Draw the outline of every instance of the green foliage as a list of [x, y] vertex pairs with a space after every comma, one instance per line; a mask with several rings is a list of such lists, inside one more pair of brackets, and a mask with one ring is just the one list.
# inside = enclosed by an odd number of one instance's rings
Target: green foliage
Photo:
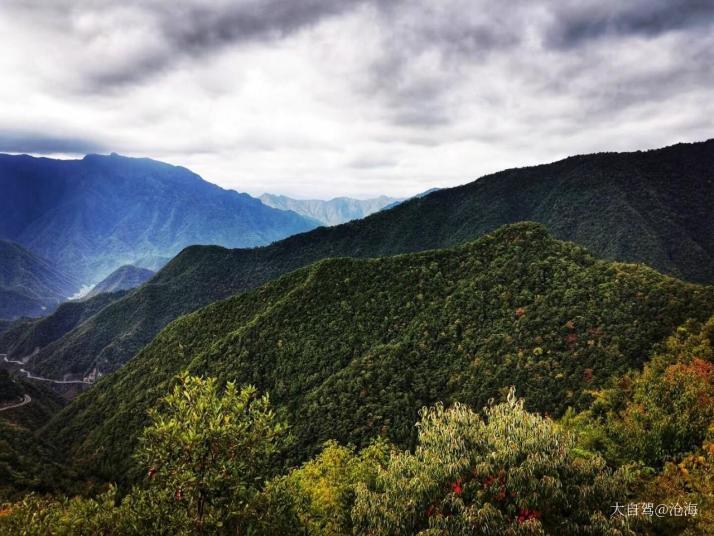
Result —
[[202, 379], [183, 375], [172, 392], [164, 398], [161, 408], [150, 412], [151, 424], [143, 431], [137, 458], [148, 471], [150, 500], [160, 508], [170, 510], [180, 514], [174, 528], [177, 533], [211, 533], [222, 527], [241, 526], [244, 522], [245, 512], [260, 488], [262, 479], [270, 472], [273, 459], [281, 445], [287, 427], [273, 414], [267, 396], [258, 397], [254, 387], [244, 387], [239, 391], [233, 383], [228, 383], [221, 396], [216, 395], [216, 379]]
[[58, 456], [51, 446], [37, 439], [31, 431], [19, 425], [0, 419], [0, 503], [6, 500], [13, 499], [28, 491], [46, 492], [77, 491], [81, 484], [76, 474], [57, 462]]
[[374, 486], [379, 468], [386, 464], [392, 446], [379, 440], [359, 452], [331, 441], [327, 442], [323, 450], [318, 456], [286, 475], [270, 482], [259, 500], [260, 510], [265, 512], [260, 527], [264, 533], [278, 533], [299, 532], [311, 535], [335, 536], [353, 533], [353, 526], [351, 514], [358, 485]]
[[5, 397], [5, 403], [17, 404], [25, 394], [31, 397], [31, 403], [0, 411], [0, 502], [30, 491], [44, 492], [77, 491], [83, 484], [76, 474], [59, 461], [59, 457], [51, 443], [40, 440], [36, 437], [35, 431], [46, 422], [50, 416], [58, 411], [63, 401], [56, 395], [42, 386], [9, 375], [6, 370], [0, 369], [0, 391]]
[[697, 515], [684, 517], [671, 516], [656, 518], [652, 530], [652, 534], [667, 536], [677, 535], [686, 536], [708, 536], [714, 526], [714, 423], [708, 430], [708, 438], [700, 449], [695, 450], [676, 463], [668, 462], [662, 472], [648, 483], [641, 494], [643, 500], [657, 504], [678, 505], [682, 506], [692, 504], [697, 506]]
[[576, 455], [574, 438], [565, 433], [551, 420], [526, 412], [511, 392], [506, 403], [487, 407], [483, 418], [465, 406], [457, 404], [446, 410], [441, 404], [422, 412], [416, 451], [392, 455], [386, 468], [380, 469], [374, 489], [360, 485], [353, 514], [358, 533], [376, 535], [447, 534], [454, 535], [493, 534], [531, 535], [540, 534], [634, 534], [619, 519], [609, 518], [610, 505], [626, 496], [633, 477], [626, 469], [611, 473], [601, 458], [593, 457], [585, 459]]
[[15, 376], [14, 379], [21, 388], [23, 393], [31, 396], [31, 402], [22, 406], [0, 412], [0, 420], [5, 420], [19, 425], [33, 431], [37, 431], [49, 421], [60, 409], [66, 405], [67, 401], [60, 396], [43, 383], [25, 379], [20, 376]]
[[522, 535], [545, 534], [634, 534], [623, 520], [606, 515], [615, 500], [628, 497], [634, 475], [626, 468], [611, 472], [600, 457], [578, 457], [573, 438], [551, 420], [527, 412], [511, 393], [506, 403], [487, 407], [482, 417], [460, 403], [446, 410], [442, 404], [422, 412], [415, 452], [399, 452], [381, 440], [358, 452], [329, 441], [318, 457], [263, 485], [274, 470], [270, 462], [283, 443], [285, 427], [274, 415], [266, 397], [257, 397], [254, 388], [237, 389], [229, 383], [220, 394], [215, 380], [182, 375], [177, 386], [160, 402], [143, 434], [137, 456], [147, 474], [143, 485], [135, 487], [121, 500], [113, 486], [95, 498], [57, 498], [29, 495], [0, 509], [0, 533], [13, 535], [272, 534], [339, 535], [350, 534], [505, 534]]
[[24, 392], [21, 386], [13, 380], [8, 371], [4, 369], [0, 369], [0, 408], [2, 404], [17, 402], [23, 396]]
[[25, 497], [19, 502], [6, 506], [5, 510], [0, 512], [0, 534], [10, 536], [89, 536], [127, 534], [141, 534], [132, 530], [140, 521], [128, 507], [129, 501], [122, 507], [116, 508], [117, 495], [116, 488], [110, 486], [110, 489], [92, 500], [80, 497], [68, 498], [45, 497], [32, 494]]
[[159, 407], [150, 412], [151, 423], [144, 429], [136, 456], [147, 474], [143, 486], [134, 488], [120, 503], [114, 488], [96, 498], [52, 499], [31, 495], [9, 507], [0, 518], [0, 534], [15, 534], [225, 534], [246, 533], [249, 525], [257, 522], [254, 503], [266, 480], [274, 474], [273, 457], [285, 443], [287, 426], [273, 413], [267, 396], [257, 396], [256, 390], [249, 386], [239, 390], [230, 382], [220, 394], [215, 378], [203, 379], [183, 374], [172, 391], [163, 398]]
[[145, 411], [156, 403], [179, 371], [216, 376], [219, 380], [255, 385], [286, 411], [297, 443], [286, 459], [292, 465], [307, 461], [329, 439], [362, 447], [381, 435], [403, 448], [414, 446], [414, 424], [419, 408], [440, 401], [459, 401], [479, 408], [515, 383], [530, 409], [558, 415], [571, 405], [584, 410], [591, 401], [588, 391], [603, 386], [610, 377], [640, 366], [653, 347], [688, 317], [705, 319], [714, 309], [714, 289], [685, 284], [640, 266], [612, 264], [594, 259], [580, 247], [552, 239], [539, 224], [517, 224], [458, 248], [370, 260], [340, 259], [324, 261], [245, 294], [216, 303], [174, 322], [131, 362], [76, 399], [45, 429], [45, 436], [68, 448], [75, 459], [110, 479], [123, 479], [132, 468], [126, 453], [134, 451], [139, 432], [146, 424]]
[[666, 461], [675, 460], [700, 446], [714, 417], [714, 316], [701, 325], [690, 323], [681, 327], [669, 338], [664, 346], [641, 371], [629, 374], [620, 379], [614, 387], [599, 392], [591, 410], [576, 419], [574, 426], [580, 429], [583, 443], [587, 448], [601, 450], [615, 463], [635, 461], [660, 469]]

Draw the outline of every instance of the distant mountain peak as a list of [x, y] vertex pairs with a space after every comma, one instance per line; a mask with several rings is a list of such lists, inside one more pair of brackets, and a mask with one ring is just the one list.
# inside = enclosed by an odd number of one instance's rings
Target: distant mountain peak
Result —
[[89, 293], [83, 298], [85, 299], [93, 297], [101, 293], [114, 292], [132, 289], [138, 287], [155, 275], [154, 271], [129, 264], [118, 268], [103, 280], [93, 287]]
[[312, 199], [296, 199], [280, 194], [273, 194], [265, 193], [258, 198], [268, 206], [282, 210], [289, 210], [314, 220], [323, 225], [329, 226], [336, 225], [349, 221], [366, 217], [389, 206], [393, 206], [404, 200], [399, 198], [394, 198], [383, 195], [369, 199], [359, 199], [342, 196], [332, 198], [328, 200]]
[[[252, 247], [266, 244], [319, 226], [317, 222], [294, 213], [274, 209], [247, 195], [224, 189], [207, 181], [186, 168], [146, 158], [127, 157], [113, 152], [109, 154], [89, 154], [78, 160], [63, 160], [7, 155], [0, 158], [0, 236], [13, 241], [49, 260], [61, 270], [76, 277], [83, 286], [91, 285], [104, 278], [120, 265], [133, 264], [156, 269], [187, 246], [195, 244], [214, 244], [229, 247]], [[148, 259], [154, 259], [156, 263], [146, 264]]]

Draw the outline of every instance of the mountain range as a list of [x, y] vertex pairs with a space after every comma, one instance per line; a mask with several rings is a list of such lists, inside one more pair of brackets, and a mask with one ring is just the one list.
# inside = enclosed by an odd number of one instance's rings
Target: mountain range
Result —
[[135, 465], [125, 453], [134, 451], [139, 433], [147, 422], [147, 409], [154, 407], [181, 371], [254, 386], [270, 394], [272, 403], [285, 411], [294, 440], [287, 463], [296, 464], [315, 454], [328, 438], [361, 446], [382, 435], [402, 448], [413, 447], [418, 410], [439, 401], [458, 401], [479, 408], [514, 384], [531, 409], [560, 416], [567, 407], [586, 408], [590, 400], [589, 391], [643, 363], [654, 346], [687, 319], [705, 320], [714, 310], [714, 288], [684, 283], [643, 266], [599, 261], [581, 247], [553, 239], [541, 224], [521, 223], [502, 228], [478, 240], [447, 249], [375, 259], [329, 259], [312, 264], [251, 291], [208, 306], [171, 323], [127, 365], [103, 379], [59, 413], [42, 433], [94, 474], [125, 482]]
[[189, 244], [218, 244], [230, 247], [249, 247], [267, 244], [293, 234], [314, 228], [316, 223], [294, 213], [274, 209], [247, 195], [218, 187], [185, 168], [143, 158], [128, 158], [114, 154], [107, 156], [92, 154], [80, 160], [59, 160], [2, 154], [0, 161], [0, 239], [10, 240], [53, 263], [60, 271], [68, 274], [82, 286], [92, 286], [123, 265], [130, 264], [151, 269], [158, 268]]
[[570, 240], [587, 247], [594, 255], [607, 259], [646, 264], [660, 271], [693, 282], [714, 282], [714, 219], [710, 218], [714, 199], [714, 140], [643, 152], [594, 154], [571, 157], [551, 164], [503, 171], [455, 188], [440, 190], [420, 198], [415, 198], [361, 220], [299, 234], [266, 247], [247, 249], [229, 249], [213, 246], [192, 246], [182, 251], [147, 283], [111, 304], [38, 352], [31, 365], [46, 375], [83, 374], [97, 366], [104, 372], [118, 368], [150, 342], [170, 321], [214, 301], [254, 288], [291, 271], [326, 257], [375, 257], [451, 246], [471, 240], [508, 223], [531, 220], [543, 223], [556, 238]]
[[276, 209], [289, 210], [317, 221], [322, 225], [331, 226], [366, 217], [387, 207], [391, 208], [403, 200], [386, 196], [363, 200], [346, 197], [338, 197], [328, 200], [319, 200], [313, 199], [307, 200], [295, 199], [282, 195], [267, 194], [260, 195], [259, 199], [265, 204]]
[[76, 290], [77, 281], [60, 270], [50, 262], [30, 252], [18, 244], [4, 240], [0, 240], [0, 319], [12, 319], [23, 316], [34, 317], [46, 315], [52, 312], [60, 303], [64, 301]]

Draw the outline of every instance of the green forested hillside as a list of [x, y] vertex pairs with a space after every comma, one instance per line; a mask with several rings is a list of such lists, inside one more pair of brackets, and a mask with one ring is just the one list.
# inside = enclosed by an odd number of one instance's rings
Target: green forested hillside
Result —
[[8, 404], [13, 403], [22, 398], [23, 391], [21, 387], [10, 375], [6, 370], [0, 368], [0, 408], [4, 404]]
[[16, 497], [23, 492], [33, 491], [45, 493], [76, 488], [76, 475], [56, 461], [56, 455], [50, 445], [37, 439], [31, 430], [0, 417], [0, 503]]
[[7, 354], [10, 358], [18, 360], [25, 357], [55, 341], [98, 312], [109, 304], [119, 299], [125, 295], [125, 290], [116, 292], [99, 294], [91, 298], [79, 301], [72, 301], [63, 303], [50, 315], [37, 319], [25, 319], [16, 321], [4, 331], [0, 331], [0, 352]]
[[189, 247], [171, 261], [149, 284], [125, 297], [38, 354], [34, 367], [48, 375], [68, 372], [85, 373], [96, 364], [108, 371], [130, 359], [170, 321], [211, 302], [251, 288], [320, 259], [337, 256], [372, 257], [450, 246], [475, 238], [508, 223], [532, 219], [545, 224], [556, 237], [584, 245], [597, 256], [615, 260], [643, 262], [663, 272], [696, 282], [714, 282], [714, 221], [710, 216], [714, 200], [714, 139], [703, 143], [682, 144], [654, 151], [630, 153], [607, 153], [572, 157], [552, 164], [504, 171], [457, 188], [441, 190], [358, 221], [297, 235], [264, 248], [229, 250], [217, 247]]
[[37, 438], [36, 430], [45, 424], [51, 416], [57, 413], [65, 403], [60, 397], [48, 389], [17, 377], [12, 377], [5, 369], [0, 369], [0, 408], [9, 403], [15, 403], [24, 397], [29, 397], [29, 404], [0, 411], [0, 503], [29, 491], [44, 492], [68, 491], [77, 488], [78, 482], [76, 475], [60, 463], [51, 442], [45, 442]]
[[529, 408], [558, 415], [569, 406], [585, 408], [591, 399], [584, 392], [602, 385], [611, 377], [643, 364], [651, 349], [687, 318], [703, 320], [714, 311], [714, 288], [683, 283], [641, 266], [598, 261], [578, 245], [554, 240], [541, 225], [526, 223], [508, 226], [472, 243], [449, 249], [371, 260], [337, 259], [320, 262], [250, 292], [214, 304], [175, 321], [125, 367], [101, 381], [62, 411], [43, 432], [91, 468], [113, 478], [123, 478], [132, 461], [125, 454], [132, 451], [138, 433], [146, 422], [146, 410], [154, 405], [182, 370], [255, 385], [262, 391], [268, 391], [275, 405], [286, 412], [295, 440], [288, 459], [295, 462], [314, 454], [323, 441], [331, 438], [360, 445], [381, 434], [404, 447], [413, 444], [418, 409], [438, 401], [460, 401], [479, 408], [514, 384]]

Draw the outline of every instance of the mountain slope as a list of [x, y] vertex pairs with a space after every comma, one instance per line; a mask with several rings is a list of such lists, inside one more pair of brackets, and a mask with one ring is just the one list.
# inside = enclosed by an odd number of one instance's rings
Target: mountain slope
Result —
[[558, 414], [570, 405], [584, 406], [589, 398], [584, 392], [643, 362], [653, 346], [687, 318], [705, 319], [714, 309], [714, 288], [682, 283], [643, 266], [616, 264], [595, 259], [579, 246], [551, 239], [542, 226], [530, 223], [507, 226], [477, 241], [449, 249], [370, 260], [346, 259], [324, 260], [251, 291], [208, 306], [173, 322], [134, 359], [64, 408], [44, 432], [84, 462], [114, 479], [125, 473], [131, 463], [128, 458], [147, 413], [181, 370], [254, 385], [269, 392], [273, 403], [286, 410], [295, 441], [291, 462], [306, 458], [328, 438], [362, 445], [375, 435], [385, 435], [403, 447], [411, 443], [418, 409], [439, 400], [459, 400], [478, 408], [514, 383], [531, 408]]
[[156, 274], [153, 271], [131, 265], [124, 265], [116, 270], [92, 288], [85, 298], [90, 298], [102, 293], [108, 293], [132, 289], [140, 286]]
[[363, 200], [345, 197], [339, 197], [328, 200], [303, 200], [295, 199], [282, 195], [266, 194], [259, 197], [262, 202], [271, 207], [283, 210], [290, 210], [306, 217], [316, 220], [323, 225], [331, 226], [366, 217], [389, 206], [394, 206], [403, 200], [384, 196]]
[[107, 305], [119, 299], [125, 295], [125, 290], [112, 293], [103, 293], [90, 298], [78, 301], [71, 301], [61, 304], [52, 314], [36, 319], [24, 319], [13, 322], [6, 330], [0, 332], [0, 353], [7, 354], [10, 359], [17, 360], [26, 359], [35, 352], [60, 338], [80, 324], [97, 313]]
[[49, 262], [39, 257], [17, 244], [0, 239], [0, 319], [11, 319], [23, 316], [40, 316], [48, 313], [69, 296], [78, 288], [76, 281], [62, 273]]
[[372, 257], [455, 245], [491, 231], [504, 224], [531, 219], [544, 223], [557, 238], [571, 240], [589, 248], [597, 256], [631, 262], [643, 262], [663, 272], [694, 281], [714, 282], [714, 139], [703, 143], [683, 144], [648, 152], [598, 154], [573, 157], [552, 164], [500, 172], [460, 187], [441, 190], [359, 220], [329, 228], [319, 228], [261, 248], [232, 250], [216, 247], [190, 247], [181, 252], [148, 283], [110, 306], [80, 327], [41, 351], [36, 358], [37, 369], [47, 374], [86, 373], [97, 364], [107, 371], [127, 361], [171, 320], [211, 302], [251, 288], [320, 259], [339, 256]]
[[0, 237], [17, 242], [57, 264], [59, 268], [78, 277], [86, 285], [98, 282], [121, 265], [133, 264], [154, 268], [160, 266], [189, 244], [219, 244], [231, 247], [249, 247], [264, 244], [313, 228], [315, 224], [296, 214], [269, 208], [250, 196], [223, 189], [202, 179], [187, 169], [148, 159], [128, 158], [113, 154], [109, 156], [89, 155], [80, 160], [57, 160], [0, 154]]
[[47, 422], [50, 415], [56, 413], [63, 404], [61, 398], [42, 386], [9, 376], [6, 370], [0, 368], [0, 407], [7, 407], [7, 404], [27, 396], [31, 402], [24, 405], [0, 411], [0, 501], [15, 499], [23, 492], [33, 491], [43, 493], [80, 488], [73, 482], [78, 477], [57, 463], [56, 453], [50, 443], [46, 443], [38, 439], [34, 432], [37, 428]]

